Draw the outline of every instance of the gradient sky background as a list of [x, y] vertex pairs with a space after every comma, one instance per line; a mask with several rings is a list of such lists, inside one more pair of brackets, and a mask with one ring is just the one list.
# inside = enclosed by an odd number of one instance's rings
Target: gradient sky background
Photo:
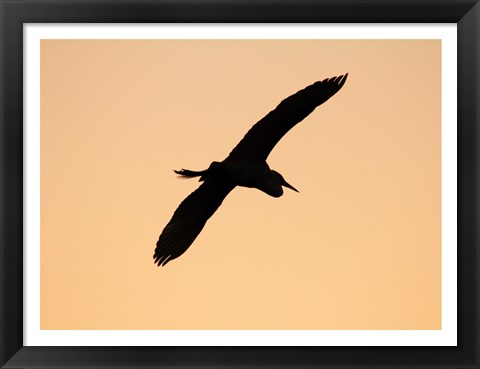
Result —
[[[41, 49], [41, 329], [441, 329], [441, 42], [436, 40], [42, 40]], [[287, 134], [276, 147], [267, 161], [301, 192], [287, 191], [279, 200], [252, 189], [237, 188], [230, 194], [185, 255], [161, 268], [154, 266], [152, 257], [156, 240], [181, 201], [199, 186], [196, 180], [179, 180], [171, 169], [205, 169], [213, 160], [222, 161], [252, 125], [284, 99], [312, 82], [348, 72], [350, 76], [342, 90]]]

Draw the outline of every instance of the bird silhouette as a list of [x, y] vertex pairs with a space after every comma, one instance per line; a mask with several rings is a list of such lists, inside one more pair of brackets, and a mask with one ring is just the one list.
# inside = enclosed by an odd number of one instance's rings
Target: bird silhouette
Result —
[[195, 171], [184, 169], [173, 171], [179, 175], [188, 178], [200, 177], [199, 181], [204, 182], [180, 204], [158, 239], [153, 257], [155, 264], [164, 266], [169, 262], [181, 256], [190, 246], [202, 230], [208, 220], [220, 206], [227, 195], [237, 186], [256, 188], [273, 197], [279, 197], [283, 195], [283, 187], [299, 192], [287, 182], [279, 172], [271, 170], [266, 160], [272, 149], [288, 131], [314, 111], [316, 107], [325, 102], [342, 88], [347, 78], [347, 74], [318, 81], [285, 99], [274, 109], [252, 127], [223, 162], [212, 162], [207, 170]]

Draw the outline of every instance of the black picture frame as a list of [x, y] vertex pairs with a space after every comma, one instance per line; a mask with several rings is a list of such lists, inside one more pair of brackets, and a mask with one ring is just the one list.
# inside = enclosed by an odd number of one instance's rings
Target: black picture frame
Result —
[[[284, 0], [239, 1], [235, 0], [96, 0], [0, 0], [1, 29], [0, 136], [1, 141], [0, 172], [0, 254], [0, 367], [6, 368], [287, 368], [479, 368], [479, 205], [479, 127], [480, 9], [479, 0]], [[23, 74], [23, 24], [28, 23], [163, 23], [181, 23], [456, 23], [458, 27], [458, 228], [458, 345], [454, 347], [100, 347], [39, 347], [23, 346]]]

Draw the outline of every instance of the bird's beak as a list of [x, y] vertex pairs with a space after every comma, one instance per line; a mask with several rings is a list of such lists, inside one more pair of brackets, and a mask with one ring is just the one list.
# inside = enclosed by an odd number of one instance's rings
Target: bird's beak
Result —
[[299, 193], [299, 191], [291, 185], [284, 180], [283, 181], [282, 186], [283, 184], [283, 186], [288, 188], [298, 193]]

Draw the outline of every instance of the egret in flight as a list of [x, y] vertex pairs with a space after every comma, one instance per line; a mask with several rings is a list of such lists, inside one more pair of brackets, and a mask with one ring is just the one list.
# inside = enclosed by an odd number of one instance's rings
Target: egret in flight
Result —
[[293, 186], [286, 181], [280, 173], [270, 168], [266, 161], [269, 154], [274, 147], [287, 132], [340, 90], [347, 79], [347, 74], [318, 81], [282, 101], [277, 107], [253, 126], [223, 162], [212, 162], [207, 170], [195, 171], [184, 169], [174, 172], [181, 176], [193, 178], [200, 177], [199, 181], [204, 182], [180, 204], [158, 239], [153, 257], [155, 264], [163, 266], [182, 255], [194, 241], [204, 227], [207, 221], [219, 207], [227, 195], [237, 186], [255, 188], [273, 197], [279, 197], [283, 195], [283, 186], [297, 192]]

